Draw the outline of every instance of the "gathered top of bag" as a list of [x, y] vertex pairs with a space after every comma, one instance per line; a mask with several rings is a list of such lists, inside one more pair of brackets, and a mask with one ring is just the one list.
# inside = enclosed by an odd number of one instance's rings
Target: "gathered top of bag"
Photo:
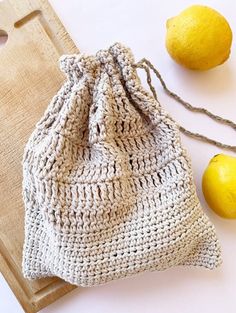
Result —
[[195, 191], [190, 161], [181, 143], [178, 126], [152, 95], [143, 88], [135, 68], [133, 55], [129, 49], [118, 43], [106, 50], [102, 50], [92, 57], [83, 54], [62, 56], [60, 60], [60, 66], [68, 78], [53, 99], [30, 137], [25, 149], [23, 160], [23, 193], [26, 211], [25, 220], [25, 240], [23, 258], [23, 270], [25, 277], [36, 278], [56, 275], [71, 283], [83, 286], [93, 286], [146, 271], [160, 270], [179, 265], [195, 265], [213, 269], [221, 263], [220, 247], [216, 236], [214, 227], [203, 212]]
[[[60, 60], [60, 67], [66, 74], [71, 81], [88, 86], [90, 93], [94, 91], [90, 117], [89, 121], [93, 124], [96, 117], [97, 119], [97, 131], [92, 135], [101, 137], [104, 136], [113, 136], [115, 132], [123, 135], [128, 134], [129, 137], [138, 132], [146, 131], [142, 128], [148, 125], [143, 125], [142, 119], [146, 118], [152, 122], [147, 126], [151, 127], [159, 123], [162, 112], [161, 107], [157, 105], [157, 101], [142, 87], [134, 65], [134, 59], [130, 50], [118, 44], [114, 44], [109, 50], [101, 50], [94, 56], [88, 56], [83, 54], [67, 56], [62, 56]], [[142, 110], [143, 117], [137, 111], [138, 109]], [[129, 106], [131, 101], [134, 106]], [[107, 119], [103, 117], [108, 115]], [[99, 103], [96, 102], [99, 98]], [[94, 114], [97, 109], [99, 110]]]

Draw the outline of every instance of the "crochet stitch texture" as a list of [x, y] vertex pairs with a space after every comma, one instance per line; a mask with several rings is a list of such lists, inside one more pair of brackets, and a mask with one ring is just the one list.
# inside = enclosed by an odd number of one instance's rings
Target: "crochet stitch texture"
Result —
[[194, 265], [213, 269], [221, 263], [221, 253], [214, 227], [202, 210], [194, 186], [190, 161], [181, 143], [178, 125], [165, 111], [161, 106], [142, 86], [134, 65], [134, 59], [131, 51], [118, 42], [106, 50], [101, 50], [94, 56], [87, 56], [83, 54], [62, 56], [60, 60], [61, 69], [66, 73], [67, 79], [52, 101], [30, 137], [25, 149], [23, 159], [23, 197], [25, 205], [25, 240], [23, 252], [23, 273], [26, 278], [39, 278], [49, 276], [58, 276], [71, 283], [82, 286], [93, 286], [146, 271], [162, 270], [179, 265]]

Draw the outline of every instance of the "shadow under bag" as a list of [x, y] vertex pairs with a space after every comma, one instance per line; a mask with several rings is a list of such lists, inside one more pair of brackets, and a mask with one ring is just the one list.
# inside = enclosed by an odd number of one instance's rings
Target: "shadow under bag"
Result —
[[23, 255], [23, 273], [26, 278], [39, 278], [49, 276], [58, 276], [71, 283], [82, 286], [93, 286], [146, 271], [163, 270], [173, 266], [182, 265], [202, 266], [211, 269], [217, 267], [221, 262], [221, 253], [214, 227], [203, 211], [197, 197], [192, 175], [190, 160], [180, 141], [179, 126], [165, 111], [150, 93], [142, 87], [134, 65], [132, 52], [117, 42], [107, 50], [101, 50], [94, 56], [88, 56], [83, 54], [62, 56], [60, 60], [61, 69], [66, 73], [67, 78], [62, 87], [54, 97], [29, 139], [24, 151], [23, 162], [23, 195], [25, 206], [25, 239]]

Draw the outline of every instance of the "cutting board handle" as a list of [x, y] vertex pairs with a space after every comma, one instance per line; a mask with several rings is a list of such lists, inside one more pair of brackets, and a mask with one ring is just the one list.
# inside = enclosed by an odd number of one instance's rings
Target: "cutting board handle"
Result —
[[18, 2], [14, 3], [10, 0], [5, 0], [1, 2], [0, 3], [0, 30], [4, 30], [5, 31], [9, 34], [15, 29], [20, 27], [30, 20], [32, 19], [41, 13], [37, 3], [34, 0], [29, 2], [28, 0], [20, 0], [21, 4], [20, 9], [18, 8], [17, 3]]

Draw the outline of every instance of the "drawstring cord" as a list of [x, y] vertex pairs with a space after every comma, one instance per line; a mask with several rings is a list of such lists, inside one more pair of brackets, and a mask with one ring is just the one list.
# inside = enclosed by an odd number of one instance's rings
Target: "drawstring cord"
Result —
[[[155, 99], [159, 102], [157, 96], [156, 91], [152, 84], [150, 69], [151, 69], [160, 82], [163, 88], [167, 94], [181, 104], [190, 111], [199, 113], [204, 114], [211, 118], [211, 119], [228, 126], [235, 130], [236, 130], [236, 123], [228, 119], [223, 118], [211, 112], [204, 108], [200, 107], [195, 107], [189, 103], [185, 101], [180, 97], [176, 94], [168, 89], [160, 73], [149, 60], [143, 58], [142, 60], [135, 64], [135, 68], [140, 68], [145, 70], [147, 78], [147, 82], [152, 92]], [[201, 134], [192, 132], [186, 129], [182, 126], [179, 126], [180, 131], [188, 136], [214, 145], [220, 148], [225, 149], [232, 150], [230, 151], [236, 152], [236, 146], [225, 144], [221, 142], [215, 140]]]

